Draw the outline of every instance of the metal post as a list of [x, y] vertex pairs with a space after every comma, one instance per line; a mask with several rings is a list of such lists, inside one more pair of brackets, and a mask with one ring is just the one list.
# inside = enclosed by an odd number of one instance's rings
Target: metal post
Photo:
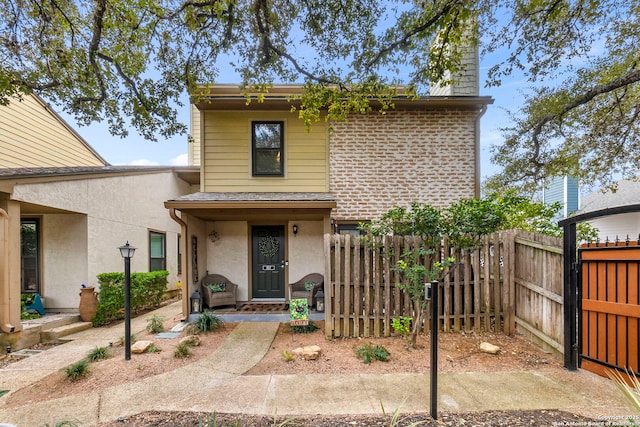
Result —
[[439, 283], [436, 279], [431, 282], [431, 351], [430, 384], [430, 396], [431, 400], [430, 405], [430, 412], [432, 419], [437, 420], [437, 370], [438, 358], [437, 354], [439, 322], [438, 299], [438, 289]]
[[124, 270], [125, 276], [124, 293], [125, 315], [125, 360], [131, 360], [131, 319], [130, 296], [130, 262], [131, 258], [127, 256], [124, 258], [125, 266]]

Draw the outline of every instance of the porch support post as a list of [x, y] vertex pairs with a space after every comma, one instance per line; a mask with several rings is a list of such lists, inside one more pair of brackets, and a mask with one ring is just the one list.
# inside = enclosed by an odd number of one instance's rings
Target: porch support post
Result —
[[190, 296], [188, 290], [188, 268], [189, 270], [188, 255], [189, 245], [187, 233], [187, 225], [185, 221], [177, 215], [175, 208], [170, 208], [169, 211], [171, 218], [179, 224], [181, 228], [181, 260], [182, 270], [180, 274], [181, 290], [183, 321], [189, 318], [189, 301]]
[[20, 315], [21, 309], [20, 296], [21, 292], [20, 285], [20, 267], [21, 263], [20, 256], [20, 203], [7, 199], [0, 199], [0, 331], [7, 333], [14, 333], [22, 330]]

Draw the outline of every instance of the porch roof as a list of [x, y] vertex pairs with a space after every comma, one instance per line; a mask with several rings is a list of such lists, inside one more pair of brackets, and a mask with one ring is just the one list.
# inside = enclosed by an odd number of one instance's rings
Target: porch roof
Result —
[[165, 202], [165, 207], [171, 209], [173, 208], [205, 220], [215, 220], [246, 219], [242, 215], [257, 217], [264, 215], [280, 215], [289, 216], [293, 214], [321, 218], [323, 214], [337, 206], [336, 200], [333, 194], [326, 192], [198, 192], [170, 200]]

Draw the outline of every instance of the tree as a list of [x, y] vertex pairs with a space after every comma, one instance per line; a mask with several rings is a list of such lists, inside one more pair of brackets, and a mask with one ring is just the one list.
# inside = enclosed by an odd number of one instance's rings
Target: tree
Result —
[[464, 48], [482, 46], [485, 53], [502, 52], [505, 60], [490, 65], [488, 84], [496, 85], [517, 70], [536, 87], [520, 115], [514, 117], [514, 125], [507, 129], [507, 142], [494, 148], [494, 161], [505, 170], [488, 184], [494, 187], [519, 185], [531, 189], [547, 176], [568, 173], [584, 181], [611, 180], [615, 173], [632, 174], [640, 157], [638, 130], [638, 60], [640, 0], [436, 0], [407, 2], [398, 0], [242, 0], [94, 0], [86, 2], [66, 0], [0, 0], [0, 105], [16, 95], [35, 92], [77, 118], [80, 124], [108, 120], [112, 134], [125, 136], [127, 120], [148, 140], [186, 132], [186, 126], [177, 120], [175, 109], [184, 93], [196, 94], [198, 86], [214, 83], [220, 70], [229, 66], [238, 71], [245, 89], [264, 94], [272, 83], [304, 83], [300, 115], [309, 125], [320, 118], [319, 111], [327, 111], [329, 118], [342, 119], [350, 112], [372, 111], [372, 98], [382, 113], [391, 108], [400, 83], [406, 95], [426, 94], [433, 81], [447, 83], [461, 68]]
[[[434, 1], [411, 5], [400, 1], [381, 3], [375, 0], [257, 0], [245, 1], [223, 0], [104, 0], [82, 1], [58, 0], [0, 0], [0, 104], [6, 104], [12, 96], [34, 92], [64, 109], [83, 124], [107, 119], [111, 134], [126, 136], [125, 124], [127, 120], [146, 138], [168, 137], [186, 131], [185, 125], [178, 122], [174, 105], [180, 106], [180, 94], [195, 94], [198, 86], [214, 83], [220, 69], [234, 66], [246, 87], [263, 92], [274, 82], [305, 82], [309, 93], [304, 100], [301, 115], [309, 122], [317, 119], [318, 108], [329, 108], [332, 116], [343, 117], [346, 112], [370, 110], [369, 97], [379, 98], [387, 109], [397, 83], [417, 84], [443, 77], [445, 70], [459, 70], [460, 46], [468, 39], [472, 44], [476, 33], [468, 24], [476, 9], [473, 1]], [[398, 68], [407, 66], [411, 69], [410, 79], [400, 79]]]
[[[518, 32], [504, 35], [507, 43], [522, 38], [503, 65], [490, 70], [496, 82], [514, 68], [524, 69], [532, 84], [538, 84], [528, 96], [522, 110], [512, 116], [513, 124], [505, 129], [505, 143], [492, 147], [492, 160], [504, 169], [486, 183], [487, 188], [518, 187], [531, 194], [538, 190], [546, 177], [569, 175], [588, 185], [612, 185], [617, 178], [637, 176], [640, 159], [640, 68], [640, 2], [636, 0], [627, 2], [611, 1], [543, 1], [524, 2], [512, 16], [511, 27]], [[521, 58], [525, 58], [531, 63], [526, 65]]]

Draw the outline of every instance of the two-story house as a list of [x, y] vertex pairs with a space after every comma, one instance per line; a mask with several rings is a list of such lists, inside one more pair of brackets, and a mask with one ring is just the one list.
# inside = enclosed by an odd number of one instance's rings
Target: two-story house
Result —
[[328, 233], [355, 233], [358, 223], [376, 218], [395, 206], [408, 206], [413, 200], [443, 207], [459, 199], [479, 196], [479, 120], [492, 98], [478, 95], [477, 66], [455, 87], [436, 88], [439, 96], [423, 97], [417, 100], [400, 97], [394, 100], [395, 109], [383, 115], [377, 112], [351, 115], [346, 122], [315, 122], [309, 132], [292, 108], [290, 95], [300, 93], [302, 87], [286, 85], [273, 87], [262, 102], [248, 102], [236, 85], [218, 85], [208, 88], [208, 97], [192, 106], [192, 130], [191, 161], [201, 166], [200, 191], [166, 201], [165, 205], [182, 228], [185, 239], [183, 251], [189, 274], [183, 296], [187, 300], [207, 272], [221, 274], [238, 285], [237, 301], [288, 300], [287, 285], [310, 273], [325, 273], [324, 235]]

